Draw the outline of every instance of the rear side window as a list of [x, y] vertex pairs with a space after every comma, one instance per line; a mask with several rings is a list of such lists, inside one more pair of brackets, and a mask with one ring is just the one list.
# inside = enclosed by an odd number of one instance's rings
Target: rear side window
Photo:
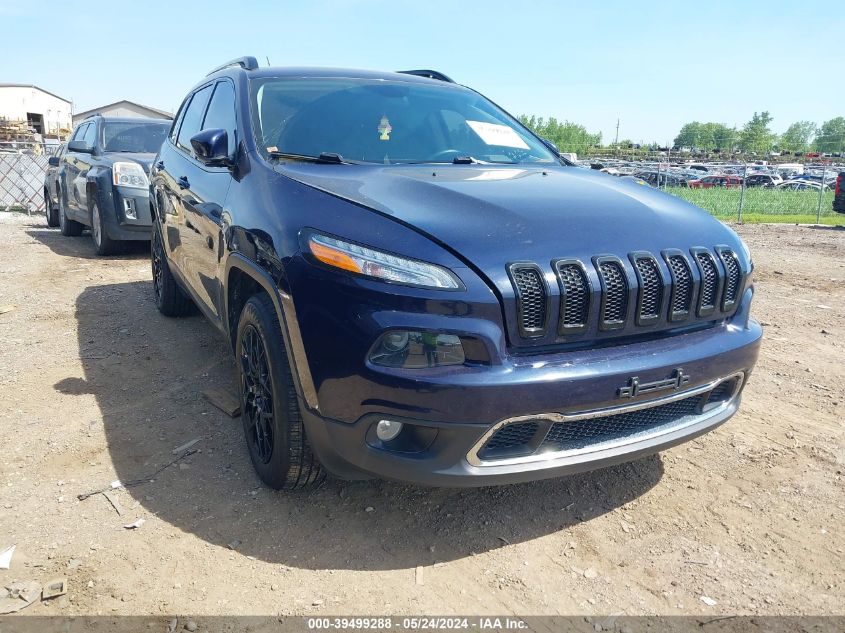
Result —
[[193, 150], [190, 144], [190, 139], [201, 130], [201, 125], [212, 89], [211, 84], [197, 91], [193, 96], [184, 113], [178, 135], [177, 140], [177, 146], [183, 149], [193, 155]]
[[217, 83], [210, 101], [203, 125], [201, 130], [212, 129], [225, 129], [228, 136], [228, 151], [230, 155], [235, 145], [234, 89], [232, 84], [226, 80]]

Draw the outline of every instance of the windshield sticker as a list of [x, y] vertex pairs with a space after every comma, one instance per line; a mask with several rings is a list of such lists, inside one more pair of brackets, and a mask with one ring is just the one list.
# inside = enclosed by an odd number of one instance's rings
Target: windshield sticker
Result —
[[489, 145], [525, 149], [529, 149], [529, 147], [521, 137], [513, 129], [508, 126], [477, 121], [467, 120], [466, 122], [485, 144]]
[[378, 128], [378, 132], [380, 133], [380, 140], [385, 141], [390, 141], [390, 134], [392, 131], [392, 127], [386, 115], [382, 115]]

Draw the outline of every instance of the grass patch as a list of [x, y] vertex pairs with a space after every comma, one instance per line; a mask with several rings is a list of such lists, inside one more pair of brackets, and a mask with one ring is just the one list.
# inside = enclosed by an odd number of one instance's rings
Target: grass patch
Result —
[[[750, 188], [745, 191], [742, 216], [743, 222], [754, 223], [816, 223], [819, 195], [817, 191], [796, 191], [761, 188]], [[712, 188], [708, 189], [692, 189], [677, 187], [668, 187], [666, 191], [702, 208], [720, 219], [737, 220], [741, 189]], [[827, 191], [822, 194], [821, 213], [818, 222], [829, 225], [845, 225], [845, 214], [838, 214], [832, 210], [834, 191]]]

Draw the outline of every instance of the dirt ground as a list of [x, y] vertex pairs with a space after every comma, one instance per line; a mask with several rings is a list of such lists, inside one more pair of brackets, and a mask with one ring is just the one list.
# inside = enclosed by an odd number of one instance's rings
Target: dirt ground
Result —
[[[17, 306], [0, 316], [0, 549], [17, 544], [10, 571], [0, 571], [0, 582], [68, 577], [68, 595], [33, 604], [22, 615], [73, 614], [494, 614], [843, 614], [845, 606], [845, 230], [757, 225], [737, 227], [752, 249], [757, 268], [754, 314], [765, 326], [764, 346], [739, 414], [716, 431], [659, 455], [586, 475], [508, 487], [464, 490], [419, 488], [386, 481], [346, 483], [331, 480], [312, 492], [280, 494], [261, 486], [250, 465], [240, 425], [210, 405], [199, 394], [209, 387], [235, 388], [233, 363], [220, 336], [199, 316], [173, 321], [158, 314], [153, 303], [148, 248], [137, 248], [122, 257], [96, 258], [90, 237], [64, 238], [40, 218], [0, 213], [0, 304]], [[121, 517], [102, 494], [79, 502], [77, 495], [122, 481], [146, 478], [174, 458], [172, 450], [197, 437], [197, 453], [155, 475], [153, 482], [113, 493], [125, 513]], [[140, 517], [146, 522], [136, 530], [123, 528]]]

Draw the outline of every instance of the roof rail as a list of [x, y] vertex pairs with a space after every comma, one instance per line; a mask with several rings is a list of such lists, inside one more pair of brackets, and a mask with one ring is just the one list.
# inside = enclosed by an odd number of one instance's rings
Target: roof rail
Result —
[[410, 70], [396, 71], [402, 74], [406, 74], [438, 80], [450, 83], [456, 83], [451, 78], [444, 74], [434, 70], [428, 69], [420, 69], [416, 70]]
[[96, 112], [86, 116], [83, 120], [86, 120], [95, 117], [101, 117], [103, 116], [101, 112]]
[[206, 74], [208, 76], [224, 69], [232, 67], [239, 66], [245, 70], [256, 70], [258, 67], [258, 63], [256, 58], [252, 56], [245, 56], [230, 61], [214, 69]]

